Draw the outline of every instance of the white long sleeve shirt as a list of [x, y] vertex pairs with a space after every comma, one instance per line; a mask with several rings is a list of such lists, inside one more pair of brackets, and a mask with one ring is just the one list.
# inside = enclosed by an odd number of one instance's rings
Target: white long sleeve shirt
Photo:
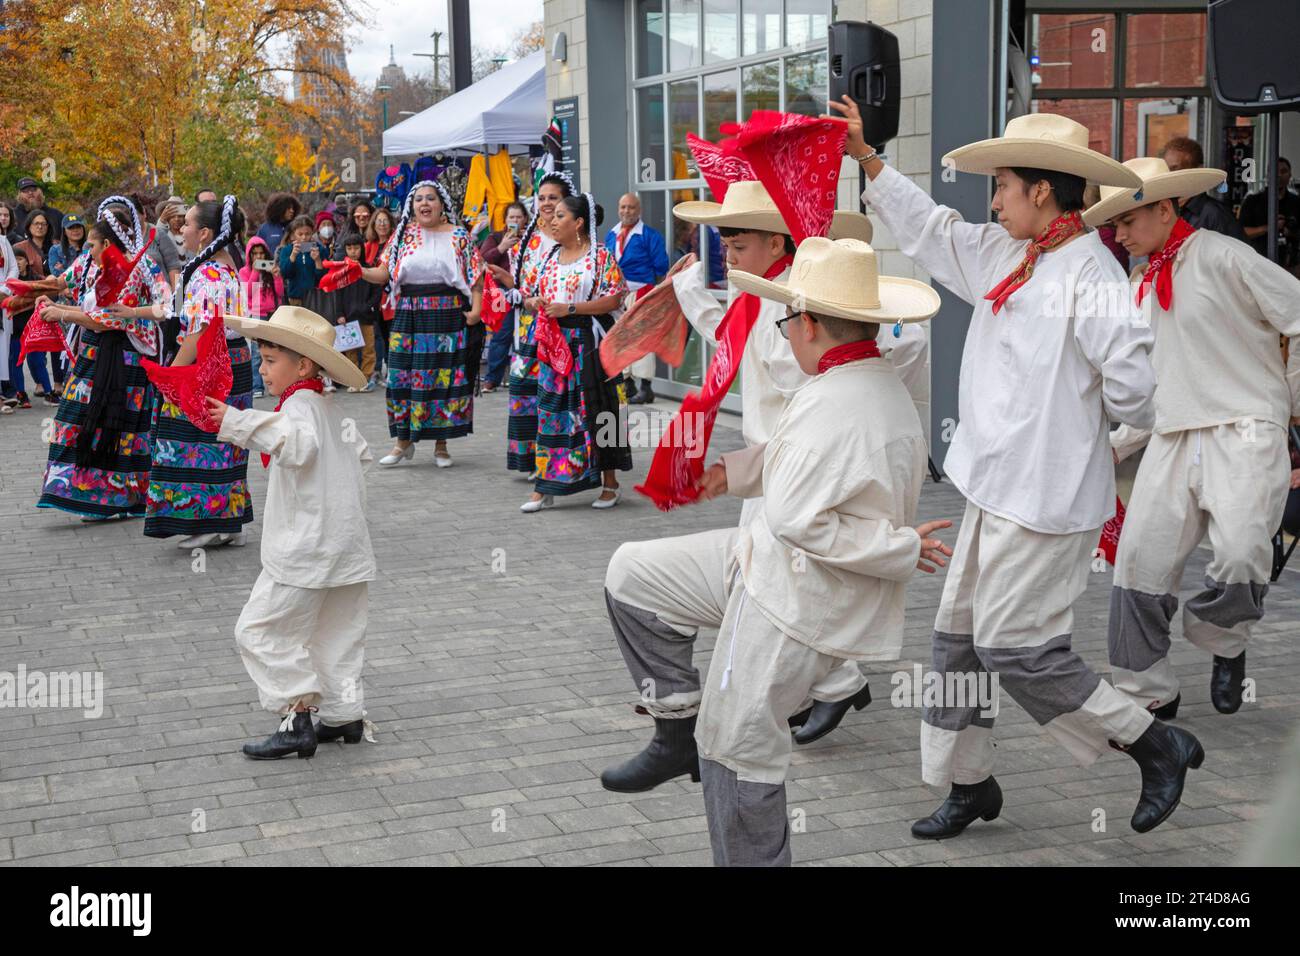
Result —
[[262, 516], [261, 558], [264, 569], [275, 582], [302, 588], [329, 588], [374, 580], [377, 571], [366, 520], [363, 465], [374, 458], [352, 419], [345, 417], [331, 397], [309, 391], [298, 391], [287, 399], [280, 412], [228, 409], [217, 439], [272, 456], [266, 504]]
[[[965, 341], [959, 383], [959, 421], [943, 468], [956, 487], [978, 507], [1037, 532], [1059, 534], [1096, 530], [1114, 513], [1115, 488], [1108, 421], [1125, 422], [1141, 429], [1153, 425], [1155, 378], [1149, 355], [1154, 336], [1123, 291], [1128, 283], [1115, 258], [1092, 232], [1038, 257], [1031, 279], [1011, 296], [996, 316], [984, 295], [1010, 273], [1023, 258], [1027, 242], [1013, 239], [1000, 224], [967, 224], [956, 211], [936, 204], [925, 192], [896, 170], [886, 166], [861, 196], [896, 237], [902, 251], [974, 309]], [[1108, 306], [1096, 307], [1091, 297], [1100, 294]]]
[[882, 357], [847, 363], [812, 378], [790, 400], [768, 442], [722, 456], [730, 494], [744, 498], [763, 497], [762, 509], [741, 532], [736, 552], [748, 596], [773, 624], [792, 638], [830, 656], [856, 660], [894, 660], [902, 646], [905, 582], [912, 576], [920, 553], [920, 539], [913, 527], [926, 465], [926, 446], [912, 400], [888, 360]]

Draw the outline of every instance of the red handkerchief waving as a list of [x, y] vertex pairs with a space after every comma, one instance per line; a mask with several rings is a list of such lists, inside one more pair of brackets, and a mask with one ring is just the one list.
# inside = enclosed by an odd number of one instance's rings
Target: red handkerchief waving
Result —
[[490, 271], [485, 269], [482, 297], [482, 322], [490, 332], [494, 333], [500, 330], [503, 321], [510, 312], [512, 308], [503, 291], [497, 283]]
[[1126, 510], [1122, 502], [1117, 495], [1116, 504], [1116, 515], [1104, 524], [1099, 541], [1098, 546], [1105, 558], [1111, 565], [1115, 564], [1119, 540], [1125, 516]]
[[847, 121], [835, 118], [818, 118], [766, 110], [755, 110], [748, 121], [741, 124], [723, 123], [720, 130], [735, 137], [721, 143], [723, 154], [742, 157], [749, 164], [772, 198], [789, 228], [796, 245], [809, 236], [827, 236], [832, 222], [844, 141], [847, 136]]
[[29, 353], [44, 352], [67, 352], [70, 358], [72, 357], [58, 324], [49, 322], [42, 318], [43, 304], [29, 319], [20, 340], [20, 353], [17, 361], [21, 364]]
[[568, 341], [555, 319], [543, 310], [536, 316], [534, 336], [539, 360], [545, 363], [561, 376], [568, 376], [573, 369], [574, 359]]
[[150, 380], [168, 401], [180, 408], [193, 425], [204, 431], [216, 433], [220, 426], [208, 415], [205, 399], [211, 397], [224, 402], [229, 395], [234, 382], [221, 313], [218, 309], [198, 340], [196, 362], [188, 366], [162, 366], [149, 359], [142, 359], [141, 364]]
[[610, 376], [616, 375], [646, 354], [653, 352], [674, 368], [680, 366], [684, 353], [687, 335], [687, 321], [675, 294], [672, 280], [668, 279], [641, 295], [630, 309], [621, 316], [600, 343], [600, 354], [602, 366]]
[[686, 133], [686, 142], [699, 170], [715, 200], [720, 203], [724, 200], [727, 188], [731, 183], [742, 181], [752, 181], [758, 178], [753, 168], [747, 159], [735, 152], [728, 153], [722, 146], [701, 138], [691, 133]]
[[348, 286], [361, 279], [361, 264], [356, 260], [346, 258], [340, 261], [324, 260], [321, 264], [327, 271], [318, 284], [319, 289], [326, 292], [333, 292]]
[[117, 303], [118, 298], [130, 277], [152, 243], [155, 236], [155, 230], [151, 229], [145, 242], [136, 256], [128, 262], [115, 245], [108, 244], [101, 258], [101, 264], [94, 286], [97, 307], [103, 308]]

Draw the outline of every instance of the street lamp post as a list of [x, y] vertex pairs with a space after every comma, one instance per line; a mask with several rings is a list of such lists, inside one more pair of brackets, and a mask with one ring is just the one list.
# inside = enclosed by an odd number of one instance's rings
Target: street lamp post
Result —
[[381, 150], [384, 167], [387, 168], [387, 156], [383, 149], [383, 132], [388, 128], [388, 101], [387, 94], [392, 91], [392, 87], [386, 84], [379, 84], [376, 90], [384, 95], [382, 101], [382, 117], [381, 144]]

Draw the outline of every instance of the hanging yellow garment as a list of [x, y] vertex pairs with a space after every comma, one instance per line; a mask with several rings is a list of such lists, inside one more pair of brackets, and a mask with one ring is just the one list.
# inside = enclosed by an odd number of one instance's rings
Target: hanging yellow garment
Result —
[[476, 154], [471, 161], [463, 210], [463, 220], [471, 229], [477, 220], [486, 216], [489, 229], [495, 231], [505, 228], [505, 208], [516, 198], [514, 187], [512, 167], [508, 151], [503, 147], [497, 153], [489, 158]]
[[508, 150], [502, 147], [488, 162], [488, 199], [493, 231], [505, 229], [505, 214], [507, 206], [516, 199], [512, 166]]

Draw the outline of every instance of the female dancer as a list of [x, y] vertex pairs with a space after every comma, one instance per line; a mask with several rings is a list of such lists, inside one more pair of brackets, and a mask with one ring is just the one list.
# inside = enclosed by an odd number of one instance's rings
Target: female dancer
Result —
[[361, 276], [373, 284], [390, 284], [395, 310], [388, 346], [387, 406], [390, 435], [396, 440], [392, 452], [380, 459], [379, 465], [392, 466], [414, 457], [414, 443], [431, 436], [435, 442], [435, 465], [450, 468], [452, 461], [447, 449], [447, 440], [473, 433], [473, 375], [481, 358], [477, 352], [471, 353], [471, 327], [481, 321], [482, 265], [476, 246], [457, 221], [444, 188], [432, 181], [420, 181], [409, 193], [398, 225], [377, 266], [361, 269]]
[[142, 257], [118, 295], [116, 303], [105, 308], [98, 306], [95, 288], [105, 250], [111, 245], [129, 261], [139, 252], [144, 239], [139, 214], [129, 199], [114, 195], [102, 202], [84, 249], [60, 279], [77, 304], [53, 301], [42, 295], [43, 319], [73, 324], [79, 333], [75, 362], [56, 414], [38, 507], [62, 509], [89, 521], [138, 516], [145, 512], [150, 466], [149, 427], [153, 390], [139, 362], [143, 356], [156, 356], [160, 339], [156, 316], [170, 313], [170, 295], [160, 270], [148, 257]]
[[596, 345], [612, 323], [610, 313], [618, 307], [628, 290], [613, 253], [593, 238], [603, 212], [589, 194], [562, 199], [556, 207], [551, 230], [557, 243], [543, 263], [535, 294], [525, 302], [525, 310], [538, 316], [537, 322], [553, 321], [561, 331], [573, 357], [571, 368], [562, 373], [545, 361], [539, 361], [535, 491], [520, 509], [526, 513], [552, 506], [554, 495], [566, 495], [602, 486], [602, 493], [592, 506], [599, 509], [612, 507], [620, 500], [615, 471], [632, 469], [631, 454], [620, 425], [619, 406], [626, 401], [619, 381], [608, 381]]
[[[183, 535], [177, 546], [184, 550], [215, 545], [243, 546], [243, 526], [254, 518], [247, 478], [247, 450], [215, 439], [215, 435], [194, 426], [179, 408], [159, 394], [153, 422], [152, 464], [144, 535], [161, 538]], [[173, 366], [193, 365], [201, 332], [220, 314], [240, 314], [240, 281], [228, 247], [244, 230], [244, 216], [232, 195], [220, 202], [206, 201], [193, 205], [186, 214], [182, 235], [186, 251], [196, 253], [181, 271], [180, 286], [183, 291], [182, 336]], [[251, 353], [246, 338], [225, 328], [233, 381], [228, 403], [235, 408], [250, 408], [252, 397]]]
[[[520, 307], [517, 324], [509, 378], [509, 405], [507, 467], [531, 479], [536, 477], [536, 445], [538, 421], [538, 366], [534, 334], [536, 313]], [[503, 288], [514, 289], [516, 303], [535, 295], [541, 265], [556, 243], [551, 234], [551, 227], [557, 204], [573, 192], [571, 179], [565, 172], [547, 174], [539, 183], [536, 195], [536, 214], [520, 241], [511, 252], [511, 267], [508, 272], [497, 267], [490, 267], [494, 277]]]

